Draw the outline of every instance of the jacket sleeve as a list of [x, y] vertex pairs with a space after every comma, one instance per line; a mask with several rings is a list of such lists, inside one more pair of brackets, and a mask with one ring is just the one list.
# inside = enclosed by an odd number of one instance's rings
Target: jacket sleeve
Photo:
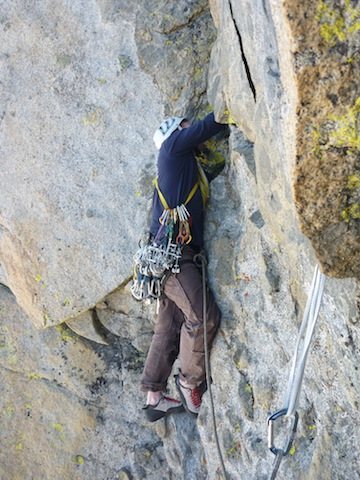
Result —
[[213, 112], [209, 114], [202, 120], [195, 122], [189, 127], [181, 130], [173, 137], [173, 141], [170, 147], [171, 153], [182, 153], [187, 151], [191, 151], [200, 144], [218, 133], [222, 130], [226, 128], [225, 124], [216, 123]]

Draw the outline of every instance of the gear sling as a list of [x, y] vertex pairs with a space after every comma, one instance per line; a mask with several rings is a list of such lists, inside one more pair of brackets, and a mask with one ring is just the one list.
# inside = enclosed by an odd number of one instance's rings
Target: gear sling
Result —
[[145, 245], [140, 245], [140, 247], [134, 256], [134, 267], [133, 280], [131, 288], [131, 293], [136, 300], [143, 300], [149, 298], [160, 299], [163, 284], [167, 271], [174, 273], [180, 273], [179, 261], [181, 257], [183, 245], [190, 243], [192, 239], [191, 232], [191, 216], [186, 206], [192, 200], [199, 187], [200, 189], [204, 206], [207, 202], [209, 195], [209, 185], [205, 174], [199, 162], [198, 163], [198, 180], [189, 193], [184, 203], [173, 208], [170, 208], [158, 184], [158, 178], [152, 180], [164, 209], [159, 219], [160, 227], [154, 239]]

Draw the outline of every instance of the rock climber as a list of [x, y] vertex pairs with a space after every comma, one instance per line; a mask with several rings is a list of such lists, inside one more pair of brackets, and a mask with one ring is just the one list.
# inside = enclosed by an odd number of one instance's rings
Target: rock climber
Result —
[[[176, 212], [176, 207], [184, 204], [190, 192], [194, 192], [191, 199], [186, 205], [189, 216], [188, 223], [190, 231], [185, 232], [181, 258], [179, 262], [180, 273], [169, 272], [163, 286], [163, 294], [159, 301], [159, 310], [150, 347], [141, 379], [141, 390], [148, 393], [144, 409], [148, 421], [155, 421], [169, 414], [185, 410], [196, 416], [199, 412], [203, 393], [206, 389], [203, 316], [203, 285], [201, 272], [194, 261], [194, 256], [203, 250], [204, 208], [202, 189], [194, 187], [199, 181], [199, 167], [195, 155], [195, 149], [203, 142], [226, 128], [226, 126], [216, 122], [212, 112], [202, 120], [192, 123], [183, 117], [172, 117], [164, 121], [154, 135], [154, 142], [159, 151], [157, 164], [158, 172], [158, 186], [154, 191], [150, 232], [155, 238], [161, 226], [159, 219], [165, 210], [161, 197], [165, 199], [170, 209]], [[209, 352], [220, 323], [220, 312], [211, 292], [207, 287], [207, 342]], [[179, 374], [175, 376], [175, 382], [181, 401], [165, 395], [167, 384], [174, 362], [179, 356]]]

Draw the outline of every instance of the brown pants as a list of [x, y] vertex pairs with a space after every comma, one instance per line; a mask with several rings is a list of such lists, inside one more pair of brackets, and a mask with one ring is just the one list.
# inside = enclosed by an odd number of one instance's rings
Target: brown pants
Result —
[[[164, 291], [165, 295], [161, 298], [159, 313], [154, 329], [154, 333], [146, 361], [141, 381], [141, 390], [146, 391], [164, 391], [174, 362], [179, 354], [180, 366], [180, 376], [190, 385], [195, 386], [200, 384], [205, 378], [204, 330], [203, 325], [203, 295], [202, 276], [199, 270], [193, 262], [194, 251], [187, 247], [184, 251], [180, 265], [181, 270], [179, 274], [171, 274], [165, 282]], [[207, 289], [207, 341], [209, 352], [220, 323], [220, 312], [209, 289]]]

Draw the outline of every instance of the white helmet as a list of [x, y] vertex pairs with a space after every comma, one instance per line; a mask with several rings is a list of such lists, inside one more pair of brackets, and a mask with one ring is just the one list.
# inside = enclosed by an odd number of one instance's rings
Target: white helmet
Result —
[[159, 150], [163, 142], [177, 129], [182, 130], [180, 125], [183, 120], [185, 120], [185, 117], [169, 117], [162, 122], [160, 126], [156, 131], [153, 137], [154, 142], [157, 149]]

